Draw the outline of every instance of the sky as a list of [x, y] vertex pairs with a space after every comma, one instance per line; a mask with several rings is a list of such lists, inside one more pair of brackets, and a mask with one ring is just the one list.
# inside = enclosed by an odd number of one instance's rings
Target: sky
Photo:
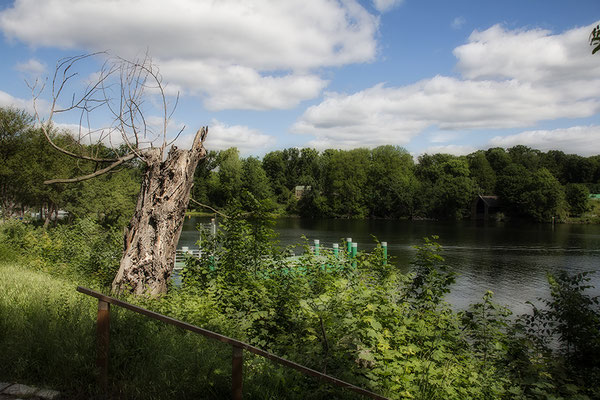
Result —
[[[180, 147], [188, 147], [199, 126], [210, 126], [205, 146], [212, 151], [237, 146], [243, 156], [261, 156], [270, 151], [291, 147], [340, 148], [374, 147], [389, 144], [403, 147], [414, 155], [443, 152], [460, 155], [491, 147], [510, 147], [520, 144], [546, 151], [554, 149], [586, 156], [600, 154], [600, 52], [592, 56], [588, 38], [593, 27], [600, 23], [600, 1], [508, 0], [499, 1], [477, 0], [339, 0], [169, 0], [0, 0], [0, 107], [17, 107], [33, 113], [31, 84], [53, 76], [59, 58], [102, 51], [108, 52], [81, 62], [76, 85], [91, 81], [108, 56], [133, 60], [148, 53], [160, 71], [169, 105], [178, 104], [168, 126], [171, 135], [186, 127], [175, 143]], [[81, 121], [77, 112], [54, 116], [57, 126], [71, 129]], [[48, 119], [51, 99], [47, 84], [37, 100], [41, 117]], [[160, 113], [148, 107], [146, 121], [160, 121]], [[101, 125], [102, 114], [92, 123]]]

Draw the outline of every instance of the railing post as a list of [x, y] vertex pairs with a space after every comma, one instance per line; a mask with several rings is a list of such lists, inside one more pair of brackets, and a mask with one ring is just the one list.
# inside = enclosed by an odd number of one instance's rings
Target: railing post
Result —
[[234, 345], [232, 347], [233, 352], [232, 361], [232, 396], [233, 400], [242, 400], [243, 396], [242, 392], [243, 376], [243, 349]]
[[110, 304], [100, 299], [98, 303], [97, 326], [97, 362], [96, 362], [98, 373], [98, 383], [102, 391], [107, 392], [108, 386], [108, 365], [109, 353], [110, 313]]

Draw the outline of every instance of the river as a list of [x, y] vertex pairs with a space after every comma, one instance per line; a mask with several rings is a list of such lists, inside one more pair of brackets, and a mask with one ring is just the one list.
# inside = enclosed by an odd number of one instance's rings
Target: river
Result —
[[[457, 309], [464, 309], [471, 303], [479, 301], [487, 289], [493, 291], [496, 302], [508, 306], [517, 314], [530, 311], [526, 301], [535, 301], [538, 297], [548, 297], [547, 273], [563, 269], [573, 273], [585, 271], [598, 271], [590, 276], [595, 287], [590, 293], [596, 295], [600, 294], [600, 225], [501, 223], [475, 221], [449, 222], [425, 221], [363, 220], [304, 219], [296, 218], [281, 218], [276, 220], [275, 229], [279, 234], [280, 243], [285, 246], [302, 243], [302, 235], [307, 236], [311, 245], [314, 239], [320, 239], [321, 247], [331, 247], [332, 243], [340, 243], [342, 238], [351, 237], [354, 242], [358, 242], [359, 250], [371, 250], [374, 245], [373, 236], [382, 241], [387, 241], [390, 256], [395, 258], [391, 261], [402, 271], [408, 271], [416, 252], [413, 246], [421, 244], [424, 236], [438, 235], [446, 262], [457, 272], [456, 282], [445, 299]], [[186, 219], [178, 248], [185, 246], [194, 247], [199, 236], [195, 228], [199, 222], [208, 222], [206, 218]]]

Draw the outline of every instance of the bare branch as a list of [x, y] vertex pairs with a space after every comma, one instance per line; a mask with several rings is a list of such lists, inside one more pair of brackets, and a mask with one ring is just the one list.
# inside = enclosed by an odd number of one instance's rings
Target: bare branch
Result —
[[[110, 170], [128, 160], [137, 158], [146, 163], [150, 162], [148, 148], [158, 148], [162, 159], [166, 147], [172, 144], [181, 134], [181, 129], [172, 141], [168, 142], [167, 138], [169, 121], [179, 101], [179, 94], [175, 100], [175, 105], [170, 109], [162, 82], [162, 77], [148, 54], [139, 59], [130, 61], [119, 57], [107, 58], [99, 70], [90, 81], [81, 85], [78, 69], [78, 64], [95, 56], [108, 54], [105, 52], [96, 53], [65, 58], [58, 61], [52, 79], [50, 90], [51, 98], [48, 118], [43, 121], [38, 109], [40, 96], [47, 84], [40, 85], [37, 81], [31, 86], [35, 117], [45, 138], [54, 149], [73, 158], [98, 163], [97, 168], [108, 163], [112, 164], [90, 174], [75, 178], [50, 180], [46, 183], [59, 183], [77, 182], [92, 178]], [[77, 111], [79, 126], [73, 134], [75, 145], [62, 145], [56, 141], [52, 119], [57, 115]], [[108, 146], [117, 151], [117, 144], [113, 142], [115, 138], [124, 145], [124, 151], [119, 151], [112, 157], [102, 157], [102, 149]], [[152, 122], [147, 120], [147, 112], [152, 108], [160, 113], [162, 119], [160, 129]], [[152, 94], [157, 97], [157, 102], [145, 102], [146, 90], [152, 90]], [[98, 123], [98, 117], [105, 122]], [[77, 89], [80, 84], [83, 89]]]
[[74, 178], [64, 179], [55, 179], [44, 181], [44, 184], [69, 183], [79, 182], [94, 178], [98, 176], [108, 172], [114, 168], [122, 164], [127, 161], [128, 161], [137, 157], [135, 154], [131, 153], [115, 162], [107, 167], [96, 171], [90, 174]]
[[184, 130], [185, 128], [185, 126], [183, 126], [178, 132], [174, 139], [170, 141], [167, 145], [168, 146], [172, 145], [179, 137]]
[[197, 201], [192, 198], [190, 198], [190, 201], [202, 207], [209, 209], [218, 214], [226, 218], [228, 218], [230, 217], [221, 212], [217, 210], [212, 207], [201, 203]]

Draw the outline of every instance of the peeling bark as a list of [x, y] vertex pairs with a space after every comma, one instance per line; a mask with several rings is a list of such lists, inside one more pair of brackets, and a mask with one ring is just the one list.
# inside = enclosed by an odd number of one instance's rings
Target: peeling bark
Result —
[[165, 293], [174, 266], [176, 246], [180, 236], [193, 182], [194, 173], [199, 160], [205, 157], [206, 152], [202, 144], [208, 130], [204, 128], [197, 132], [191, 150], [182, 150], [172, 147], [165, 161], [162, 161], [162, 153], [160, 148], [152, 148], [144, 152], [144, 159], [147, 165], [135, 212], [125, 232], [124, 239], [124, 250], [119, 270], [112, 284], [112, 290], [116, 293], [130, 291], [136, 294], [148, 294], [153, 296]]

